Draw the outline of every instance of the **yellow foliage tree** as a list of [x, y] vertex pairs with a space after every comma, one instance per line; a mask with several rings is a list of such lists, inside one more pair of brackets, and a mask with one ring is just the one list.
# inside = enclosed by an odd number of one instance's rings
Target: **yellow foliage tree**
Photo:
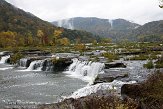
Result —
[[59, 41], [59, 37], [60, 38], [62, 34], [62, 30], [60, 29], [58, 29], [54, 31], [53, 36], [53, 45], [57, 45]]
[[32, 45], [33, 43], [33, 38], [31, 33], [28, 33], [28, 40], [27, 38], [28, 42], [28, 45]]
[[75, 45], [75, 49], [79, 51], [80, 52], [84, 52], [86, 50], [86, 46], [85, 45], [81, 43], [82, 44], [77, 44]]
[[68, 38], [61, 38], [59, 42], [60, 42], [60, 45], [66, 46], [70, 44], [70, 42]]
[[12, 47], [17, 46], [16, 37], [17, 34], [13, 32], [9, 31], [5, 32], [1, 32], [0, 35], [0, 46], [3, 47]]
[[42, 30], [38, 30], [37, 33], [37, 37], [39, 38], [40, 44], [41, 44], [45, 43], [43, 42], [44, 32], [43, 34]]

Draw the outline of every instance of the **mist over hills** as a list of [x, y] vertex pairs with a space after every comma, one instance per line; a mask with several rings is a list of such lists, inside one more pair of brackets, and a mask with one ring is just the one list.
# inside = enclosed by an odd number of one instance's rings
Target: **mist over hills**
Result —
[[155, 21], [147, 23], [143, 25], [140, 25], [124, 19], [113, 19], [115, 20], [108, 19], [104, 19], [92, 17], [76, 17], [74, 18], [66, 19], [52, 22], [52, 24], [56, 25], [56, 26], [68, 28], [70, 29], [83, 30], [90, 32], [101, 37], [108, 37], [113, 39], [113, 41], [119, 41], [125, 39], [133, 41], [137, 41], [139, 36], [145, 35], [143, 36], [147, 37], [156, 36], [159, 40], [163, 33], [163, 22], [161, 21]]

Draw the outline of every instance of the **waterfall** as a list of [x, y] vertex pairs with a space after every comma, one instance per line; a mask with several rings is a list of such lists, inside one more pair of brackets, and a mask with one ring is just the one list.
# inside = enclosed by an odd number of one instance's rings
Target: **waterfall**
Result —
[[112, 29], [113, 27], [113, 20], [110, 19], [108, 20], [111, 26]]
[[[52, 62], [48, 59], [43, 59], [45, 60], [36, 60], [31, 62], [29, 66], [25, 71], [53, 71], [53, 69], [54, 67]], [[23, 59], [22, 62], [22, 66], [26, 65], [27, 63], [26, 64], [26, 59]]]
[[105, 63], [94, 62], [88, 61], [90, 62], [86, 61], [80, 61], [77, 59], [73, 59], [73, 63], [69, 66], [68, 71], [64, 72], [67, 74], [69, 74], [69, 76], [81, 79], [90, 83], [92, 83], [96, 77], [99, 73], [104, 73], [104, 72], [103, 70], [105, 65], [103, 64]]
[[31, 61], [30, 66], [25, 70], [28, 71], [42, 71], [43, 65], [43, 64], [45, 60], [37, 60], [32, 62]]
[[6, 55], [8, 56], [2, 56], [0, 62], [0, 63], [5, 64], [3, 63], [7, 63], [7, 61], [10, 57], [10, 55]]
[[27, 67], [27, 63], [28, 59], [27, 58], [23, 58], [19, 60], [19, 66], [23, 67]]

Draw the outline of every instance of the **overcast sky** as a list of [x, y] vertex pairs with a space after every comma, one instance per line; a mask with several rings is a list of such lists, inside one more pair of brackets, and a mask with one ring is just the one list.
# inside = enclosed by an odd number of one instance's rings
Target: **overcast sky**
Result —
[[94, 17], [110, 19], [122, 18], [125, 19], [141, 24], [156, 20], [163, 20], [163, 9], [162, 9], [158, 7], [159, 3], [158, 0], [5, 0], [16, 6], [37, 16], [44, 20], [48, 21], [52, 21], [69, 18], [74, 17]]

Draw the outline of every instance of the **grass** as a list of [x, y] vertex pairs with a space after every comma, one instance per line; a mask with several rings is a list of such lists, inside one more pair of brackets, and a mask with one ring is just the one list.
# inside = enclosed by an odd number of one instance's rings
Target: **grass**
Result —
[[102, 56], [103, 56], [109, 60], [111, 62], [114, 60], [118, 60], [119, 58], [119, 56], [115, 54], [111, 53], [103, 53]]

